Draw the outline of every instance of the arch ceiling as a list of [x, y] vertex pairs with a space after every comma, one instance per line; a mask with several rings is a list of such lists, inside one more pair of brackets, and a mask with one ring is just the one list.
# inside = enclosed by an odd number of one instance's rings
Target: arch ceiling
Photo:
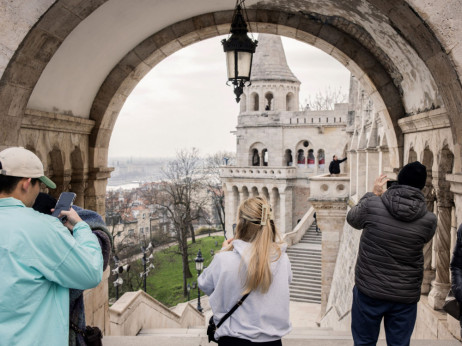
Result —
[[[107, 148], [114, 123], [125, 100], [139, 80], [162, 59], [185, 46], [203, 39], [228, 33], [234, 1], [201, 0], [192, 2], [188, 0], [106, 0], [86, 1], [82, 0], [32, 1], [21, 0], [7, 5], [4, 15], [7, 38], [0, 43], [6, 52], [0, 61], [0, 145], [16, 144], [22, 117], [26, 108], [54, 113], [65, 114], [95, 120], [95, 125], [90, 140], [92, 148]], [[274, 33], [294, 38], [316, 46], [340, 61], [369, 89], [389, 134], [389, 146], [398, 152], [402, 144], [402, 136], [396, 120], [404, 116], [443, 106], [447, 109], [451, 121], [454, 138], [462, 142], [462, 125], [457, 120], [462, 111], [462, 89], [454, 65], [438, 40], [440, 33], [431, 31], [432, 26], [422, 19], [413, 0], [353, 0], [349, 1], [329, 0], [274, 0], [270, 1], [246, 0], [253, 32]], [[93, 165], [105, 164], [104, 149], [100, 158], [93, 158]]]

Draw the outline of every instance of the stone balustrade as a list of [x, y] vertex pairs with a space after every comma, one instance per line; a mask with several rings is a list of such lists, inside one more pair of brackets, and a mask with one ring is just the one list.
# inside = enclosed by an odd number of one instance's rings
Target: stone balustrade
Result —
[[314, 214], [315, 210], [312, 206], [306, 213], [300, 221], [295, 227], [292, 232], [284, 234], [283, 239], [289, 247], [299, 243], [301, 239], [309, 227], [313, 224], [314, 220]]
[[278, 167], [256, 166], [239, 167], [233, 166], [228, 166], [220, 168], [220, 178], [240, 178], [263, 179], [293, 179], [297, 177], [297, 171], [295, 167]]

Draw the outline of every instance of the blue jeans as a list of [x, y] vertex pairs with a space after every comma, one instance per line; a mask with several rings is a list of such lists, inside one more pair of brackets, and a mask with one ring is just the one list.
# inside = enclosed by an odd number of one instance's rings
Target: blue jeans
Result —
[[409, 304], [391, 302], [372, 298], [359, 291], [355, 285], [353, 292], [352, 321], [351, 328], [355, 346], [376, 345], [378, 338], [382, 319], [384, 319], [384, 323], [387, 345], [390, 346], [409, 346], [410, 340], [415, 324], [417, 312], [417, 303]]

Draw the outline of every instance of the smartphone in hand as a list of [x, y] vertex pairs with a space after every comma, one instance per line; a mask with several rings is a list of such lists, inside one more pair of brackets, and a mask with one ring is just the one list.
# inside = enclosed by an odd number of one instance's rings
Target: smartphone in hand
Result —
[[387, 183], [387, 189], [396, 184], [398, 184], [398, 181], [396, 180], [388, 180]]
[[[63, 211], [69, 211], [72, 206], [76, 196], [76, 194], [72, 192], [62, 192], [60, 196], [55, 207], [55, 209], [53, 213], [52, 212], [52, 216], [58, 217], [62, 210]], [[64, 223], [66, 222], [66, 218], [64, 217], [60, 220]]]

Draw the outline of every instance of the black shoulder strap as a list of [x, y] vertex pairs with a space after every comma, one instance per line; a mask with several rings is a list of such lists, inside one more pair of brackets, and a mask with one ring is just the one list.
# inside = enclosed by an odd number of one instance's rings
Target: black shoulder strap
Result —
[[223, 323], [231, 316], [234, 312], [244, 301], [250, 293], [250, 292], [242, 296], [242, 297], [236, 304], [220, 321], [217, 325], [216, 328], [218, 329], [221, 325]]

